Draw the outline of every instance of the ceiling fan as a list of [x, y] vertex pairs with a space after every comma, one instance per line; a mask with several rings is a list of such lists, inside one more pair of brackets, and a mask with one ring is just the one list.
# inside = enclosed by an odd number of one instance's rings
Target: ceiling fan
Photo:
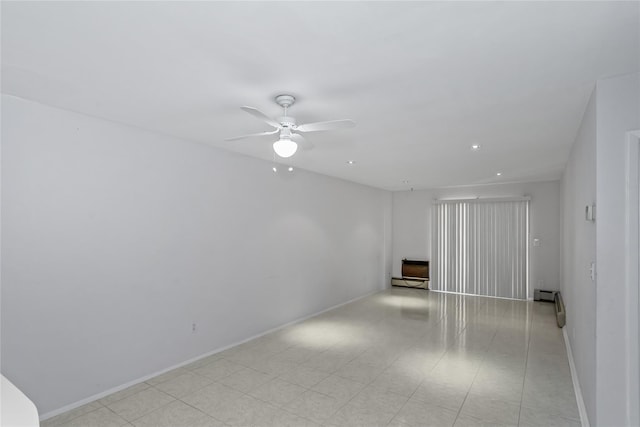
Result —
[[250, 137], [269, 135], [279, 133], [279, 139], [273, 143], [273, 149], [278, 156], [285, 158], [291, 157], [297, 150], [299, 144], [307, 148], [311, 148], [312, 144], [306, 141], [300, 133], [351, 128], [355, 126], [355, 121], [347, 119], [327, 121], [303, 124], [297, 125], [295, 118], [287, 116], [287, 109], [295, 103], [295, 96], [283, 94], [275, 97], [275, 102], [283, 108], [284, 112], [283, 116], [273, 119], [254, 107], [244, 106], [241, 109], [275, 128], [273, 131], [269, 131], [224, 139], [228, 141], [238, 140]]

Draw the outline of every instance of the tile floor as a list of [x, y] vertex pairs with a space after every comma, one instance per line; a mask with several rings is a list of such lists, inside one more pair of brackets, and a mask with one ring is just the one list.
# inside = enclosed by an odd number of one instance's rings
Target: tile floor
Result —
[[44, 427], [142, 426], [165, 427], [237, 426], [475, 426], [581, 426], [561, 330], [556, 327], [552, 304], [465, 296], [402, 288], [392, 288], [169, 372], [43, 422]]

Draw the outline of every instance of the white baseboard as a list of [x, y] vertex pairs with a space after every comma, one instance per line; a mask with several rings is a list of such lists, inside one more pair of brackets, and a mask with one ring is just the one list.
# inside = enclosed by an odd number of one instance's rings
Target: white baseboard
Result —
[[562, 328], [562, 330], [564, 339], [568, 358], [575, 395], [582, 427], [590, 427], [590, 425], [585, 406], [581, 390], [573, 357], [570, 343], [568, 335], [566, 326]]
[[197, 361], [236, 346], [300, 322], [364, 298], [382, 291], [378, 289], [347, 301], [334, 305], [322, 310], [300, 318], [291, 321], [247, 338], [187, 360], [180, 363], [112, 388], [105, 391], [80, 400], [55, 410], [40, 415], [39, 419], [42, 421], [92, 402], [132, 386], [146, 381], [157, 376]]

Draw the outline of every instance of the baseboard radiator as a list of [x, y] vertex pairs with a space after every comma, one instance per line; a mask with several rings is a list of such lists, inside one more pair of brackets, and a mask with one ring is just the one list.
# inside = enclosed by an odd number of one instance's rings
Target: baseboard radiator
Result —
[[565, 326], [566, 322], [566, 313], [564, 304], [562, 298], [561, 294], [559, 291], [555, 293], [554, 305], [555, 303], [556, 318], [558, 327], [561, 328]]

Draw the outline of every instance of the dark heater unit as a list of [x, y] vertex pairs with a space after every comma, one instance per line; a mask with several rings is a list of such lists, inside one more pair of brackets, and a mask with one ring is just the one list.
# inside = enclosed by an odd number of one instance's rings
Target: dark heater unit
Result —
[[393, 277], [390, 283], [394, 286], [410, 287], [417, 288], [428, 289], [429, 279], [429, 261], [402, 259], [402, 278]]
[[554, 302], [555, 300], [555, 295], [557, 291], [544, 290], [540, 289], [534, 289], [534, 299], [535, 301], [539, 301]]

